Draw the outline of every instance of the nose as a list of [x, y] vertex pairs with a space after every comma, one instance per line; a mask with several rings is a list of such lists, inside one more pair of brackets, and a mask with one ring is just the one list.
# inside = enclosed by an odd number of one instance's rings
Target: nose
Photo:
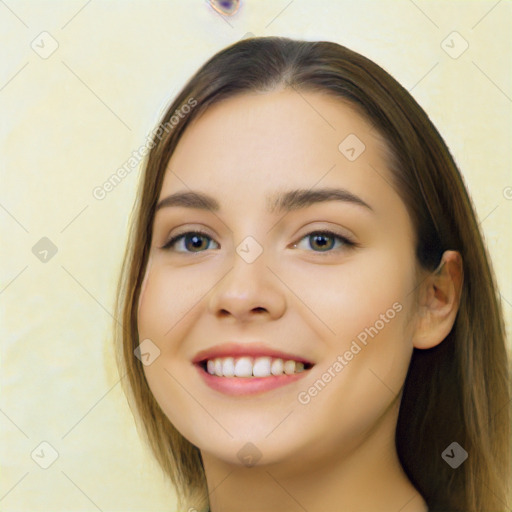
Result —
[[286, 307], [286, 302], [283, 283], [276, 275], [274, 271], [267, 266], [263, 254], [250, 264], [236, 253], [232, 266], [214, 288], [211, 293], [209, 301], [209, 312], [219, 318], [232, 318], [244, 323], [255, 320], [262, 320], [277, 319], [283, 315]]

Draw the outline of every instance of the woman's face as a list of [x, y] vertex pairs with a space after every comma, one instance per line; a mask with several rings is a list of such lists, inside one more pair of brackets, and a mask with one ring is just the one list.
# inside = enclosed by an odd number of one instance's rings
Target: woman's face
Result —
[[[168, 165], [159, 200], [175, 194], [196, 192], [210, 197], [219, 207], [200, 208], [194, 201], [169, 203], [158, 209], [154, 221], [150, 257], [139, 301], [138, 322], [140, 340], [149, 339], [154, 350], [143, 372], [160, 407], [182, 435], [204, 452], [230, 463], [245, 463], [248, 457], [265, 464], [285, 460], [302, 463], [347, 452], [355, 447], [384, 414], [402, 389], [413, 348], [408, 317], [414, 313], [415, 264], [413, 228], [407, 210], [392, 186], [382, 139], [356, 111], [335, 98], [311, 92], [297, 92], [289, 89], [268, 93], [243, 94], [212, 106], [186, 130]], [[259, 354], [258, 369], [279, 371], [279, 362], [264, 357], [273, 349], [314, 364], [293, 376], [258, 377], [264, 388], [258, 388], [253, 377], [212, 376], [193, 361], [201, 352], [231, 342], [244, 348], [265, 347]], [[239, 372], [247, 361], [237, 364], [240, 354], [228, 347], [217, 366], [230, 373], [229, 352]], [[299, 189], [313, 195], [299, 202], [300, 194], [290, 195], [271, 211], [275, 197]], [[175, 241], [170, 248], [162, 248], [173, 236], [193, 232]], [[326, 199], [323, 189], [341, 190]], [[199, 230], [207, 234], [193, 236]]]

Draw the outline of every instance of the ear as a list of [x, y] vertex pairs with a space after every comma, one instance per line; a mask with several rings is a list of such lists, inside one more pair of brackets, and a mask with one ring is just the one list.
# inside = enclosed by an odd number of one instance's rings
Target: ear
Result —
[[419, 300], [416, 325], [413, 337], [413, 347], [420, 349], [427, 349], [435, 346], [442, 342], [452, 329], [459, 307], [463, 281], [463, 267], [461, 254], [455, 251], [445, 251], [437, 269], [426, 277], [420, 285]]

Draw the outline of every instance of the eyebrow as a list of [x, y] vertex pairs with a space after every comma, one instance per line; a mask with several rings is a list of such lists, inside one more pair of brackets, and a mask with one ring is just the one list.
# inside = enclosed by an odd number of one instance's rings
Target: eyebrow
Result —
[[[266, 197], [267, 203], [267, 211], [272, 214], [278, 214], [306, 208], [314, 204], [330, 201], [336, 201], [358, 205], [374, 212], [372, 207], [358, 196], [345, 189], [333, 188], [324, 188], [315, 190], [299, 189], [275, 193]], [[159, 210], [166, 207], [183, 207], [204, 210], [208, 210], [215, 212], [220, 211], [220, 204], [216, 199], [202, 192], [188, 191], [176, 193], [168, 196], [161, 200], [156, 206], [155, 213]]]

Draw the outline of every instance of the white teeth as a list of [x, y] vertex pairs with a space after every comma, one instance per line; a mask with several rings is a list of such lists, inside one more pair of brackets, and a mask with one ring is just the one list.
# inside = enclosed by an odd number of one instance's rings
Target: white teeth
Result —
[[271, 370], [272, 375], [281, 375], [283, 372], [283, 360], [278, 358], [279, 359], [275, 359], [272, 361]]
[[252, 363], [250, 357], [242, 357], [237, 360], [235, 367], [235, 377], [248, 377], [252, 376]]
[[254, 358], [248, 356], [244, 356], [239, 358], [229, 357], [212, 359], [207, 361], [207, 370], [209, 374], [221, 377], [265, 377], [282, 375], [283, 373], [289, 375], [302, 372], [304, 371], [304, 363], [291, 360], [284, 360], [280, 358], [274, 358], [266, 356]]
[[260, 357], [254, 360], [252, 370], [252, 374], [256, 377], [266, 377], [271, 375], [271, 357]]
[[227, 377], [231, 377], [235, 375], [235, 371], [234, 358], [232, 357], [228, 357], [224, 359], [222, 366], [222, 375], [226, 376]]

